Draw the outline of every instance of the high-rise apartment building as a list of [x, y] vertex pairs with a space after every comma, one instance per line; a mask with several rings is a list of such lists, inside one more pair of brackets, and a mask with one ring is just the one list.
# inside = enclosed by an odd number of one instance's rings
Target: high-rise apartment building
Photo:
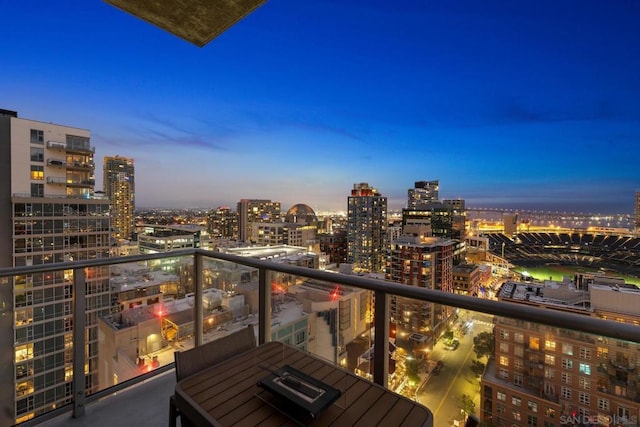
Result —
[[416, 181], [413, 189], [408, 189], [408, 208], [412, 209], [425, 204], [439, 200], [439, 183], [438, 179], [433, 181]]
[[135, 226], [135, 190], [134, 159], [117, 156], [111, 157], [105, 155], [103, 167], [103, 190], [106, 196], [111, 201], [111, 224], [115, 239], [132, 239], [134, 234]]
[[[494, 330], [495, 356], [490, 359], [481, 381], [481, 414], [483, 421], [496, 426], [526, 425], [533, 426], [588, 425], [636, 425], [640, 416], [640, 383], [637, 370], [640, 359], [639, 344], [539, 324], [496, 317]], [[634, 324], [640, 324], [640, 291], [634, 286], [620, 285], [603, 276], [577, 277], [573, 282], [539, 284], [510, 282], [504, 284], [497, 295], [499, 300]]]
[[347, 262], [353, 265], [356, 270], [375, 272], [381, 272], [385, 269], [386, 253], [387, 207], [387, 198], [383, 196], [374, 188], [365, 183], [355, 184], [348, 199], [347, 226]]
[[408, 190], [408, 199], [407, 208], [402, 210], [402, 224], [403, 228], [409, 225], [423, 225], [430, 226], [432, 231], [433, 236], [445, 238], [461, 239], [464, 235], [466, 215], [465, 201], [461, 199], [438, 200], [439, 181], [420, 181], [415, 183], [415, 188]]
[[[390, 244], [386, 273], [386, 280], [406, 285], [439, 290], [446, 292], [453, 292], [453, 263], [455, 242], [449, 239], [408, 235], [404, 235]], [[396, 342], [400, 345], [409, 340], [411, 335], [416, 333], [426, 337], [431, 341], [444, 329], [451, 313], [449, 308], [441, 305], [400, 297], [392, 296], [390, 314], [392, 323], [396, 328]]]
[[238, 216], [237, 212], [232, 212], [229, 207], [219, 207], [214, 210], [210, 211], [207, 217], [207, 229], [210, 235], [214, 238], [235, 238], [238, 234]]
[[[17, 113], [2, 110], [0, 114], [0, 268], [47, 264], [109, 257], [109, 203], [107, 199], [94, 197], [94, 149], [90, 143], [90, 132], [82, 129], [18, 118]], [[71, 270], [15, 276], [0, 283], [0, 298], [4, 315], [0, 316], [0, 328], [6, 332], [0, 336], [0, 362], [4, 368], [0, 371], [0, 425], [10, 425], [24, 421], [70, 402], [72, 398], [72, 361], [73, 347], [71, 306], [74, 293]], [[86, 269], [86, 349], [85, 372], [87, 393], [99, 390], [97, 354], [98, 342], [97, 318], [109, 312], [111, 303], [108, 267]]]
[[270, 200], [248, 199], [243, 199], [238, 202], [237, 208], [238, 218], [238, 240], [244, 242], [249, 242], [254, 240], [252, 234], [252, 223], [267, 223], [280, 221], [281, 206], [280, 202], [274, 202]]

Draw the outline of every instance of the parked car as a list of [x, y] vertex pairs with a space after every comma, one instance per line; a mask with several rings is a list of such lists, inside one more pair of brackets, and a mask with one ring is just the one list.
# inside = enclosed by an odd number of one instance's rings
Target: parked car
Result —
[[437, 375], [444, 366], [444, 364], [440, 359], [436, 364], [436, 366], [432, 369], [432, 373], [433, 375]]

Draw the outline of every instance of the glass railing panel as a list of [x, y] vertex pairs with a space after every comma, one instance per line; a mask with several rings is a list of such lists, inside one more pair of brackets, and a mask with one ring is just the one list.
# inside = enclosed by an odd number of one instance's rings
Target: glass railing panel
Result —
[[489, 355], [493, 352], [493, 343], [494, 317], [485, 314], [423, 301], [402, 299], [398, 298], [395, 314], [391, 328], [392, 340], [395, 350], [393, 355], [395, 371], [390, 374], [389, 388], [424, 405], [432, 411], [435, 421], [434, 426], [463, 425], [469, 415], [478, 415], [480, 411], [480, 378], [485, 369]]
[[253, 326], [257, 337], [258, 312], [259, 314], [258, 269], [236, 263], [203, 257], [202, 266], [202, 300], [201, 304], [203, 321], [202, 325], [203, 335], [203, 343], [216, 340], [247, 326]]
[[150, 372], [174, 361], [173, 353], [181, 348], [181, 338], [191, 336], [192, 301], [187, 297], [193, 286], [193, 257], [170, 257], [142, 262], [128, 263], [112, 265], [108, 268], [109, 276], [109, 308], [97, 318], [97, 343], [96, 348], [98, 391], [112, 386]]
[[367, 378], [371, 378], [370, 372], [373, 340], [373, 293], [366, 290], [340, 284], [281, 273], [271, 272], [270, 285], [272, 292], [271, 341], [279, 341], [297, 347], [350, 371], [358, 373]]

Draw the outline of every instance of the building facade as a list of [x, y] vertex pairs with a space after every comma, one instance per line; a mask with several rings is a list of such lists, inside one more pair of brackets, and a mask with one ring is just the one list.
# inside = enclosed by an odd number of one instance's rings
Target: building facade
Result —
[[[444, 239], [405, 235], [390, 244], [389, 255], [387, 265], [386, 280], [406, 285], [451, 292], [453, 291], [453, 256], [455, 241]], [[407, 341], [412, 334], [416, 333], [433, 339], [444, 329], [451, 314], [450, 308], [440, 305], [401, 297], [391, 296], [390, 322], [396, 327], [396, 342], [401, 346], [405, 346], [402, 341]]]
[[321, 252], [327, 255], [329, 263], [337, 264], [346, 263], [347, 259], [347, 234], [346, 230], [337, 230], [332, 233], [326, 233], [318, 234], [318, 238]]
[[[18, 118], [17, 113], [0, 113], [0, 267], [11, 267], [46, 264], [109, 257], [109, 200], [94, 196], [94, 149], [90, 143], [90, 132], [82, 129]], [[0, 317], [0, 323], [6, 332], [0, 339], [3, 369], [0, 375], [0, 425], [10, 425], [24, 421], [70, 402], [73, 394], [71, 381], [73, 347], [71, 306], [74, 293], [71, 270], [17, 276], [0, 285], [0, 297], [5, 315]], [[110, 312], [111, 303], [108, 267], [86, 269], [86, 392], [99, 391], [97, 318]]]
[[[638, 344], [533, 323], [496, 317], [495, 336], [495, 357], [490, 359], [481, 381], [481, 412], [483, 420], [495, 426], [527, 425], [532, 426], [588, 425], [638, 425], [640, 413], [640, 377], [637, 370], [640, 361]], [[508, 282], [503, 285], [498, 294], [498, 300], [581, 314], [640, 325], [640, 290], [634, 287], [596, 284], [592, 282], [578, 287], [572, 282], [540, 284]]]
[[347, 224], [347, 262], [353, 265], [355, 270], [378, 272], [382, 272], [385, 267], [386, 253], [387, 205], [387, 198], [381, 195], [378, 190], [365, 183], [355, 184], [348, 199]]
[[214, 210], [210, 211], [207, 217], [207, 229], [212, 238], [238, 238], [238, 213], [233, 211], [228, 207], [219, 207]]
[[106, 196], [111, 201], [111, 219], [114, 236], [117, 240], [124, 239], [133, 240], [135, 228], [135, 185], [134, 160], [129, 158], [117, 156], [105, 156], [103, 166], [103, 190]]
[[252, 223], [267, 223], [280, 221], [281, 207], [280, 202], [274, 202], [270, 200], [248, 199], [243, 199], [238, 202], [237, 208], [238, 218], [238, 240], [242, 242], [251, 242], [253, 239], [252, 232], [253, 230]]
[[452, 291], [457, 294], [473, 296], [478, 296], [480, 290], [481, 278], [480, 269], [478, 265], [472, 264], [461, 264], [453, 267], [453, 276]]
[[431, 203], [439, 200], [439, 180], [435, 180], [431, 181], [416, 181], [413, 188], [408, 190], [408, 208], [413, 209], [421, 205]]
[[141, 254], [149, 254], [174, 251], [183, 249], [204, 247], [203, 243], [208, 240], [208, 234], [203, 226], [184, 224], [178, 224], [176, 225], [145, 225], [142, 227], [143, 231], [138, 237], [139, 250]]

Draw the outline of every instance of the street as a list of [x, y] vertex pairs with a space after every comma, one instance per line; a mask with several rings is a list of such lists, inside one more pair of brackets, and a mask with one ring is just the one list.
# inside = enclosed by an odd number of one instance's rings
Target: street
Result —
[[479, 412], [480, 406], [479, 379], [471, 370], [472, 361], [477, 359], [473, 350], [473, 337], [482, 332], [490, 332], [493, 327], [489, 322], [490, 317], [472, 313], [460, 315], [459, 323], [471, 319], [477, 318], [483, 320], [473, 320], [466, 334], [459, 337], [460, 345], [456, 350], [447, 350], [440, 339], [429, 356], [431, 366], [440, 359], [444, 365], [438, 374], [430, 374], [428, 378], [417, 391], [417, 400], [431, 410], [434, 416], [434, 427], [447, 427], [452, 426], [455, 420], [461, 421], [464, 417], [463, 409], [465, 405], [463, 395], [470, 396], [475, 405], [473, 413]]

